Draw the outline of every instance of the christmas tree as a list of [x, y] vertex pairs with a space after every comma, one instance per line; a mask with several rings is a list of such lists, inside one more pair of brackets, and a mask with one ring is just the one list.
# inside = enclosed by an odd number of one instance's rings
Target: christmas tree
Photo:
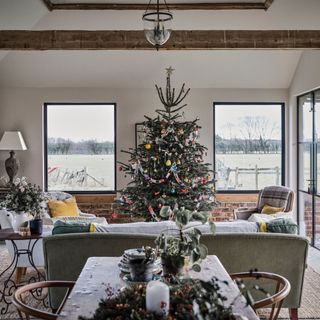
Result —
[[185, 121], [182, 111], [186, 106], [183, 102], [190, 90], [185, 90], [185, 83], [177, 95], [175, 88], [171, 88], [171, 77], [173, 71], [171, 67], [166, 69], [167, 74], [165, 91], [156, 86], [159, 97], [164, 109], [156, 109], [157, 115], [156, 119], [145, 116], [146, 120], [143, 124], [143, 142], [134, 149], [123, 151], [131, 156], [128, 164], [120, 163], [120, 170], [133, 179], [121, 192], [119, 211], [144, 217], [146, 221], [158, 221], [162, 219], [159, 213], [162, 206], [166, 205], [172, 208], [177, 207], [195, 211], [210, 211], [215, 204], [213, 184], [213, 173], [210, 169], [210, 164], [204, 162], [203, 158], [206, 152], [207, 148], [198, 143], [199, 131], [198, 119], [191, 121]]

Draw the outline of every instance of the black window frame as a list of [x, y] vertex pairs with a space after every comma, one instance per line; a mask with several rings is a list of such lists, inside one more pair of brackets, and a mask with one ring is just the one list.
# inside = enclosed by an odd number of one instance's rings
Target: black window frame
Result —
[[78, 190], [60, 190], [58, 191], [66, 192], [72, 194], [92, 194], [117, 194], [117, 132], [117, 104], [114, 102], [47, 102], [43, 104], [43, 148], [44, 164], [43, 171], [44, 175], [43, 177], [44, 185], [44, 189], [47, 193], [48, 189], [48, 148], [47, 141], [48, 137], [47, 133], [48, 125], [48, 106], [55, 105], [53, 106], [66, 105], [71, 106], [88, 105], [86, 106], [95, 105], [114, 105], [114, 190], [95, 190], [89, 191], [91, 190], [86, 191], [82, 190], [76, 191]]
[[[216, 172], [216, 157], [215, 138], [216, 134], [215, 117], [216, 106], [231, 105], [258, 105], [262, 106], [275, 105], [280, 105], [281, 111], [281, 138], [282, 142], [281, 147], [281, 185], [283, 186], [285, 185], [286, 169], [285, 161], [286, 147], [286, 139], [285, 141], [286, 136], [285, 129], [286, 131], [285, 123], [286, 119], [285, 118], [285, 103], [283, 102], [224, 102], [226, 101], [220, 102], [213, 102], [213, 171]], [[259, 190], [218, 190], [215, 188], [215, 193], [226, 194], [255, 194], [259, 193]]]

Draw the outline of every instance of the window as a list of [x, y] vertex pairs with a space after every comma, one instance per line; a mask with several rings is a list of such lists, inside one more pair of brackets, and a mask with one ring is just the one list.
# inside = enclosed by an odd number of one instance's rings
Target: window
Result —
[[116, 158], [115, 154], [116, 150], [116, 105], [112, 103], [46, 103], [44, 106], [44, 122], [45, 182], [45, 188], [49, 191], [58, 190], [77, 193], [113, 193], [116, 189]]
[[214, 103], [214, 163], [217, 181], [216, 186], [216, 191], [237, 192], [257, 191], [268, 185], [284, 185], [284, 165], [284, 103]]
[[297, 107], [298, 133], [297, 137], [298, 153], [297, 161], [298, 197], [298, 218], [300, 234], [309, 237], [313, 246], [320, 250], [320, 160], [320, 89], [302, 95], [297, 98]]

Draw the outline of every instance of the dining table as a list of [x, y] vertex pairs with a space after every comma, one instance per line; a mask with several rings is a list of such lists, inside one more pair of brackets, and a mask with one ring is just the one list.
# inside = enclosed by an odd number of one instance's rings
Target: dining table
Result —
[[[116, 292], [128, 284], [123, 280], [123, 275], [118, 267], [121, 257], [90, 257], [83, 268], [68, 298], [59, 315], [58, 320], [78, 320], [80, 316], [91, 318], [98, 307], [101, 300], [106, 298], [111, 289], [114, 292]], [[201, 264], [201, 271], [197, 272], [185, 268], [186, 276], [203, 280], [208, 281], [214, 277], [219, 279], [220, 292], [227, 298], [224, 302], [226, 307], [231, 305], [233, 313], [237, 315], [236, 319], [260, 320], [253, 309], [247, 304], [245, 299], [241, 294], [238, 287], [229, 275], [216, 255], [209, 255]]]

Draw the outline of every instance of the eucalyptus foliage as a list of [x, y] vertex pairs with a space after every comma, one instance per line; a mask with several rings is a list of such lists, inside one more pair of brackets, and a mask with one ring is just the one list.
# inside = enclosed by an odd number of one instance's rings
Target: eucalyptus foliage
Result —
[[[208, 212], [194, 212], [183, 208], [179, 210], [177, 207], [172, 210], [169, 206], [163, 206], [160, 211], [160, 216], [164, 218], [169, 218], [175, 220], [177, 234], [169, 234], [161, 233], [157, 238], [155, 242], [158, 249], [163, 257], [174, 256], [174, 257], [181, 256], [189, 259], [190, 262], [194, 271], [201, 271], [201, 268], [198, 262], [205, 259], [208, 254], [208, 248], [203, 244], [199, 242], [202, 234], [198, 228], [194, 227], [187, 227], [188, 223], [192, 221], [198, 221], [203, 224], [208, 221]], [[215, 224], [211, 221], [209, 222], [212, 233], [215, 233]]]

